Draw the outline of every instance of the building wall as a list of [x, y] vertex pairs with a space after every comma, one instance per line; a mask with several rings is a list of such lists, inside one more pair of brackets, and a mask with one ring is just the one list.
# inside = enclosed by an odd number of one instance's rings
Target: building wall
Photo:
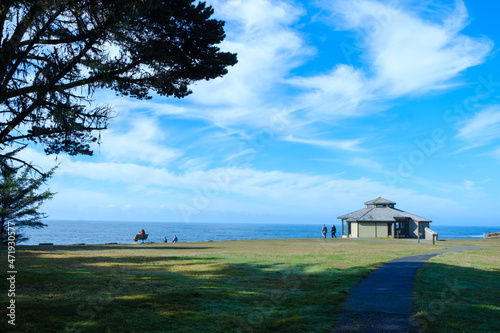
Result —
[[375, 232], [375, 223], [369, 222], [359, 222], [359, 237], [362, 238], [372, 238], [376, 237]]
[[412, 238], [417, 238], [417, 222], [410, 220], [408, 224], [409, 224], [409, 236]]
[[[409, 224], [410, 230], [410, 237], [414, 238], [418, 238], [417, 229], [418, 222], [411, 220]], [[429, 222], [420, 222], [420, 238], [425, 238], [425, 230], [426, 226], [428, 229], [429, 225]]]
[[358, 224], [357, 222], [353, 222], [349, 224], [351, 224], [351, 232], [350, 237], [359, 237], [358, 230]]
[[379, 222], [377, 223], [376, 224], [377, 233], [376, 231], [376, 237], [388, 237], [388, 228], [387, 223], [383, 222]]
[[[348, 237], [371, 238], [384, 238], [389, 237], [389, 228], [392, 223], [390, 222], [351, 222], [351, 232]], [[417, 222], [410, 220], [408, 224], [409, 230], [409, 237], [414, 238], [418, 238], [417, 231]], [[420, 222], [420, 238], [425, 238], [425, 228], [429, 226], [429, 222]]]
[[429, 222], [421, 222], [420, 225], [420, 238], [425, 238], [425, 228], [429, 228]]
[[351, 237], [368, 238], [384, 238], [388, 237], [388, 224], [385, 222], [358, 222], [360, 223], [352, 222], [351, 225]]

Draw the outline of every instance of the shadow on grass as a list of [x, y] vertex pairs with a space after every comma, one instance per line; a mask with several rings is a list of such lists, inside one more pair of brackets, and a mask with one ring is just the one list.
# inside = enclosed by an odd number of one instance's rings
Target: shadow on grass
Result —
[[485, 270], [432, 262], [428, 262], [417, 274], [415, 285], [415, 294], [417, 313], [412, 319], [413, 325], [419, 328], [421, 332], [490, 332], [497, 331], [500, 325], [500, 269]]
[[[46, 258], [35, 252], [21, 258], [24, 268], [18, 272], [16, 296], [17, 331], [37, 332], [200, 332], [328, 331], [339, 306], [352, 286], [369, 273], [370, 267], [354, 267], [347, 269], [328, 268], [311, 273], [312, 264], [252, 264], [236, 261], [228, 262], [218, 258], [184, 256], [166, 257], [159, 256], [147, 257], [64, 257]], [[2, 326], [8, 327], [4, 320]]]
[[[332, 267], [327, 259], [322, 262], [291, 263], [281, 259], [279, 263], [264, 263], [242, 256], [226, 257], [226, 252], [193, 253], [167, 250], [192, 248], [170, 244], [170, 246], [155, 245], [141, 248], [161, 251], [136, 255], [129, 252], [136, 249], [132, 246], [113, 245], [81, 246], [82, 256], [73, 256], [73, 252], [64, 255], [64, 251], [75, 251], [78, 246], [48, 247], [42, 250], [20, 252], [18, 260], [19, 271], [16, 277], [16, 330], [26, 332], [254, 332], [328, 332], [349, 291], [377, 265], [341, 269]], [[440, 298], [447, 287], [443, 275], [453, 287], [457, 276], [458, 285], [470, 284], [472, 293], [461, 293], [468, 299], [475, 299], [472, 291], [485, 280], [497, 289], [487, 291], [496, 296], [496, 300], [482, 299], [465, 310], [474, 312], [486, 306], [486, 322], [494, 320], [491, 311], [498, 311], [498, 271], [492, 272], [429, 262], [425, 267], [430, 270], [425, 274], [418, 290], [428, 292], [428, 298], [416, 320], [419, 327], [427, 327], [425, 311], [434, 318], [430, 324], [442, 327], [442, 318], [436, 315], [439, 304], [431, 302]], [[119, 257], [113, 257], [115, 249], [125, 249]], [[10, 327], [4, 320], [0, 326], [3, 330]], [[9, 288], [4, 280], [3, 291]], [[464, 312], [454, 311], [466, 318]], [[4, 306], [1, 315], [6, 319]], [[447, 291], [443, 295], [454, 295]], [[195, 250], [203, 249], [194, 245]]]
[[87, 251], [120, 250], [135, 250], [139, 251], [148, 250], [200, 250], [214, 248], [209, 246], [186, 246], [174, 245], [171, 243], [139, 243], [135, 244], [99, 244], [91, 245], [93, 244], [85, 245], [34, 245], [36, 246], [19, 245], [17, 248], [18, 251], [26, 250], [35, 252], [56, 251]]

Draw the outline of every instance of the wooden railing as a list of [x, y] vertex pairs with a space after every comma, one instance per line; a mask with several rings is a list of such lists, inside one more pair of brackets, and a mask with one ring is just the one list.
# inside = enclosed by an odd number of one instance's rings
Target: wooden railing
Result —
[[425, 239], [428, 240], [432, 240], [433, 244], [435, 244], [435, 242], [438, 238], [438, 234], [429, 228], [427, 226], [425, 229]]

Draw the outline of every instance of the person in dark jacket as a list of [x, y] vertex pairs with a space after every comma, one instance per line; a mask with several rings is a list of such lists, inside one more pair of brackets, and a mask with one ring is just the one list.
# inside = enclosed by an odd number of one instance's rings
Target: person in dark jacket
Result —
[[331, 233], [331, 237], [334, 238], [334, 237], [337, 238], [336, 233], [336, 228], [334, 224], [332, 224]]

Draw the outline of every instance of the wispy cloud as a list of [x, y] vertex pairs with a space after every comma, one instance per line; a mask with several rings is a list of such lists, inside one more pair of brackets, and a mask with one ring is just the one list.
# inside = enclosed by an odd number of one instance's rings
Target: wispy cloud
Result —
[[342, 118], [363, 115], [365, 108], [362, 108], [363, 104], [371, 100], [375, 99], [373, 83], [370, 80], [366, 79], [363, 71], [355, 69], [351, 66], [340, 64], [328, 73], [309, 77], [297, 77], [289, 79], [288, 83], [297, 87], [301, 88], [302, 92], [294, 101], [295, 109], [297, 112], [296, 116], [307, 118], [313, 121], [337, 121]]
[[[69, 209], [77, 216], [88, 218], [120, 220], [143, 220], [182, 221], [185, 217], [182, 209], [191, 209], [190, 221], [202, 221], [212, 214], [222, 219], [229, 214], [244, 215], [251, 219], [267, 213], [276, 223], [291, 215], [295, 216], [297, 222], [306, 222], [311, 215], [317, 218], [322, 216], [330, 220], [343, 213], [361, 208], [362, 201], [381, 196], [397, 199], [403, 210], [405, 206], [418, 207], [422, 215], [431, 218], [445, 207], [455, 207], [451, 200], [425, 195], [420, 195], [410, 190], [392, 188], [383, 182], [367, 178], [345, 179], [338, 175], [320, 175], [278, 171], [263, 171], [244, 166], [227, 168], [198, 168], [175, 173], [165, 167], [144, 166], [128, 163], [74, 161], [70, 156], [62, 156], [59, 160], [61, 164], [56, 176], [51, 181], [51, 190], [65, 194], [56, 196], [46, 207], [54, 213], [53, 218], [57, 218]], [[44, 155], [31, 149], [27, 149], [22, 153], [37, 160], [43, 165], [53, 165], [53, 157]], [[95, 183], [99, 183], [99, 191], [94, 187]], [[70, 186], [72, 182], [79, 186]]]
[[304, 63], [316, 50], [309, 46], [300, 31], [293, 26], [306, 13], [301, 7], [283, 1], [261, 0], [250, 1], [236, 0], [211, 0], [207, 2], [215, 7], [215, 16], [226, 21], [225, 29], [227, 36], [221, 46], [221, 50], [238, 53], [238, 64], [228, 69], [228, 75], [208, 81], [201, 81], [191, 86], [194, 93], [180, 102], [158, 97], [151, 101], [135, 101], [120, 105], [121, 108], [147, 108], [157, 115], [192, 120], [201, 120], [212, 126], [227, 129], [236, 128], [241, 131], [269, 126], [277, 115], [282, 114], [282, 110], [287, 108], [286, 102], [289, 100], [283, 92], [285, 79], [291, 70]]
[[334, 150], [343, 150], [355, 152], [360, 152], [365, 150], [358, 146], [362, 143], [362, 139], [346, 140], [327, 140], [305, 139], [297, 138], [291, 135], [284, 138], [285, 141], [303, 144], [315, 146], [322, 148]]
[[344, 163], [361, 168], [362, 168], [371, 172], [384, 174], [383, 173], [387, 172], [387, 167], [373, 159], [372, 159], [365, 157], [356, 157], [352, 158], [349, 158], [345, 159]]
[[500, 137], [500, 106], [492, 106], [482, 111], [477, 113], [472, 117], [464, 121], [461, 126], [457, 135], [457, 138], [466, 141], [469, 146], [464, 149], [469, 149], [475, 147], [484, 145]]
[[216, 106], [211, 112], [215, 123], [240, 123], [238, 118], [243, 117], [250, 118], [251, 115], [265, 116], [269, 108], [269, 103], [279, 97], [275, 89], [289, 72], [293, 68], [305, 61], [305, 56], [312, 54], [314, 50], [307, 45], [299, 32], [291, 26], [305, 13], [301, 8], [284, 2], [263, 0], [248, 1], [240, 0], [221, 1], [213, 0], [211, 2], [217, 8], [216, 15], [227, 21], [226, 25], [227, 37], [221, 48], [238, 54], [238, 64], [230, 69], [228, 74], [224, 77], [207, 82], [200, 82], [193, 88], [194, 94], [189, 97], [189, 101], [205, 107]]
[[[200, 82], [193, 86], [194, 93], [179, 104], [166, 99], [155, 99], [156, 102], [135, 102], [134, 107], [147, 107], [158, 115], [183, 119], [200, 119], [213, 126], [226, 129], [236, 129], [244, 133], [249, 130], [269, 126], [277, 115], [287, 109], [287, 127], [282, 134], [283, 138], [304, 131], [314, 135], [317, 130], [317, 123], [328, 124], [337, 124], [346, 118], [363, 116], [384, 110], [398, 97], [409, 94], [420, 94], [454, 85], [459, 74], [469, 67], [479, 64], [485, 60], [493, 45], [492, 41], [486, 38], [474, 38], [463, 35], [460, 31], [468, 24], [468, 14], [463, 2], [457, 1], [454, 7], [442, 7], [423, 18], [424, 10], [401, 1], [397, 6], [373, 0], [357, 0], [317, 1], [323, 12], [331, 14], [327, 20], [335, 29], [355, 32], [359, 38], [351, 42], [360, 50], [362, 62], [357, 66], [338, 63], [328, 72], [310, 76], [292, 74], [316, 53], [297, 23], [308, 14], [300, 5], [281, 1], [261, 0], [252, 1], [234, 0], [212, 0], [217, 15], [226, 21], [227, 38], [222, 45], [223, 49], [238, 53], [239, 64], [231, 68], [225, 77], [205, 82]], [[294, 95], [289, 94], [290, 89], [294, 90]]]
[[[419, 17], [417, 13], [384, 6], [379, 3], [368, 3], [368, 7], [359, 1], [354, 9], [358, 14], [371, 16], [375, 20], [374, 13], [384, 11], [388, 14], [386, 23], [379, 22], [381, 27], [378, 33], [374, 33], [367, 41], [370, 56], [376, 72], [378, 82], [389, 95], [396, 96], [406, 94], [423, 93], [433, 90], [445, 88], [456, 83], [452, 81], [461, 72], [468, 68], [482, 63], [493, 47], [493, 42], [486, 38], [473, 38], [460, 34], [460, 30], [465, 27], [465, 23], [468, 19], [468, 14], [462, 1], [455, 1], [456, 9], [449, 16], [437, 17], [436, 23], [432, 23]], [[364, 29], [368, 28], [365, 23], [357, 26]]]
[[[455, 1], [455, 6], [451, 11], [449, 7], [439, 8], [423, 19], [424, 8], [407, 6], [405, 2], [393, 2], [389, 4], [380, 1], [366, 0], [339, 0], [335, 1], [320, 1], [320, 6], [332, 15], [327, 19], [339, 30], [355, 31], [358, 38], [352, 43], [363, 52], [361, 58], [368, 67], [364, 75], [370, 78], [362, 90], [365, 95], [370, 95], [367, 91], [385, 95], [386, 99], [408, 94], [419, 94], [438, 89], [450, 87], [459, 73], [470, 67], [482, 63], [493, 47], [493, 42], [486, 37], [474, 38], [459, 33], [468, 24], [468, 14], [463, 1]], [[353, 68], [350, 72], [356, 72]]]
[[[306, 129], [309, 134], [314, 135], [319, 123], [337, 125], [347, 118], [367, 116], [385, 110], [399, 97], [409, 95], [422, 94], [460, 85], [459, 76], [468, 68], [483, 63], [493, 47], [493, 42], [486, 37], [474, 38], [465, 35], [460, 32], [468, 23], [469, 19], [467, 11], [462, 1], [456, 1], [454, 7], [436, 6], [431, 12], [424, 6], [418, 6], [403, 2], [388, 3], [371, 0], [339, 0], [335, 1], [318, 1], [319, 6], [327, 16], [322, 21], [334, 26], [336, 30], [343, 30], [356, 33], [357, 39], [353, 40], [351, 46], [360, 52], [360, 65], [338, 64], [327, 73], [308, 76], [295, 76], [287, 79], [286, 83], [299, 89], [293, 101], [292, 121], [300, 123], [302, 133]], [[289, 133], [293, 136], [298, 131]]]
[[490, 153], [489, 155], [494, 158], [500, 163], [500, 147], [497, 148]]
[[111, 129], [103, 133], [103, 142], [100, 148], [101, 154], [106, 156], [109, 161], [120, 162], [127, 162], [132, 160], [136, 163], [144, 163], [148, 165], [162, 165], [164, 166], [184, 155], [178, 148], [168, 147], [166, 140], [166, 130], [160, 128], [153, 118], [147, 117], [134, 117], [135, 119], [130, 123], [132, 127], [125, 131], [118, 131]]

